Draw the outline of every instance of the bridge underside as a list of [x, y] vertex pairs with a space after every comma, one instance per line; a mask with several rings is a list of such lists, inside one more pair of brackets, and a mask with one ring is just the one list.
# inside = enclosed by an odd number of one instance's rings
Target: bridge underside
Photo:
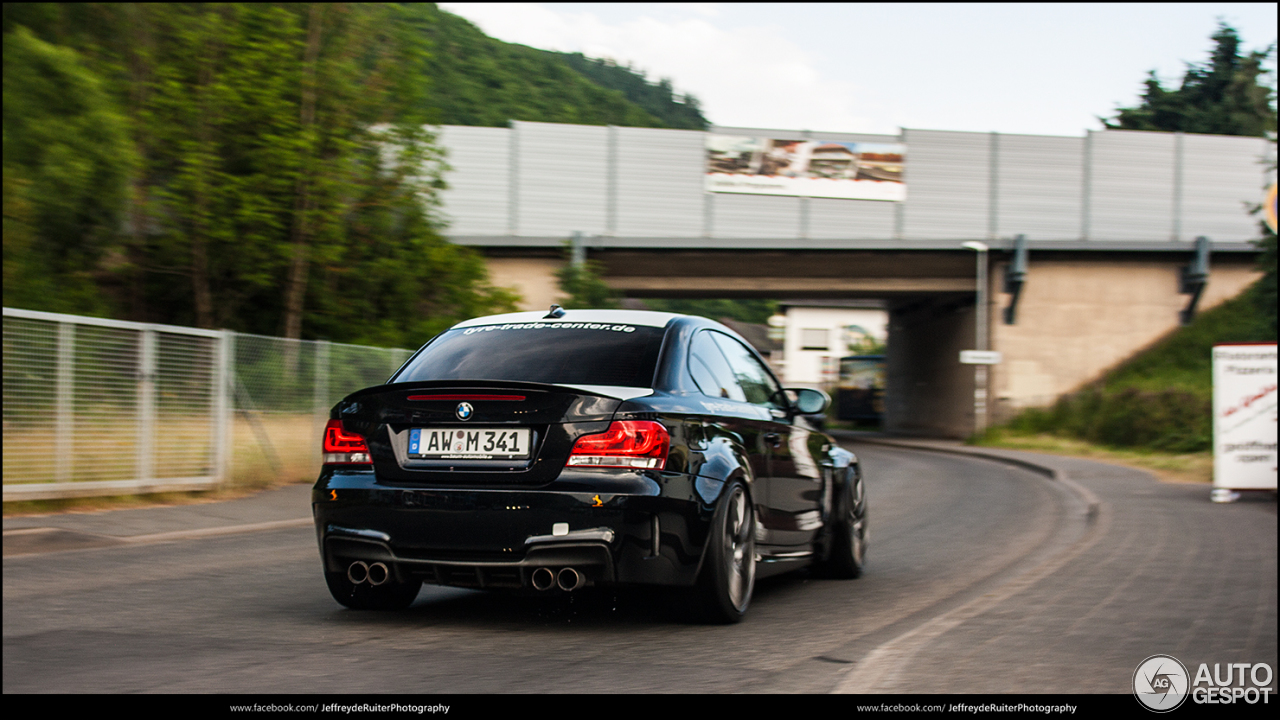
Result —
[[975, 288], [975, 269], [973, 255], [953, 252], [898, 252], [670, 251], [658, 253], [629, 250], [594, 252], [591, 257], [601, 264], [604, 277], [612, 287], [632, 297], [761, 297], [784, 298], [908, 298], [921, 295], [972, 294]]
[[[974, 367], [958, 363], [959, 351], [975, 347], [975, 253], [966, 250], [838, 251], [604, 249], [588, 252], [607, 284], [631, 298], [881, 299], [890, 312], [885, 426], [888, 431], [942, 437], [965, 437], [974, 429]], [[1001, 310], [1012, 298], [1001, 291], [1009, 254], [995, 249], [989, 254], [988, 323], [991, 349], [1003, 352], [1003, 364], [992, 367], [989, 381], [992, 419], [1001, 421], [1025, 407], [1044, 405], [1094, 379], [1177, 328], [1189, 296], [1179, 293], [1179, 276], [1190, 259], [1190, 252], [1121, 252], [1033, 251], [1014, 326], [1001, 323]], [[528, 248], [486, 251], [495, 284], [515, 287], [524, 295], [526, 309], [544, 309], [559, 296], [553, 274], [564, 262], [561, 252]], [[1222, 252], [1213, 254], [1210, 279], [1198, 306], [1202, 311], [1238, 294], [1258, 277], [1254, 252]]]

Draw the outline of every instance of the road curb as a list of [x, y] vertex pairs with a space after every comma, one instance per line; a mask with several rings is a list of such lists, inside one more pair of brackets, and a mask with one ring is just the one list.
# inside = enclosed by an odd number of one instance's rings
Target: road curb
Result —
[[[142, 545], [217, 537], [309, 526], [314, 522], [312, 518], [297, 518], [293, 519], [231, 525], [136, 535], [112, 535], [74, 530], [52, 526], [10, 529], [3, 532], [5, 543], [4, 557], [9, 557], [106, 548], [117, 548], [128, 545]], [[40, 542], [47, 537], [53, 542]], [[20, 538], [26, 542], [13, 543]]]
[[828, 430], [828, 434], [838, 439], [905, 449], [918, 450], [979, 458], [1014, 466], [1037, 473], [1063, 485], [1080, 498], [1086, 504], [1088, 520], [1092, 523], [1097, 516], [1102, 503], [1095, 493], [1077, 482], [1065, 470], [1046, 464], [1041, 464], [1027, 459], [1008, 456], [968, 446], [949, 446], [907, 439], [870, 436], [839, 430]]

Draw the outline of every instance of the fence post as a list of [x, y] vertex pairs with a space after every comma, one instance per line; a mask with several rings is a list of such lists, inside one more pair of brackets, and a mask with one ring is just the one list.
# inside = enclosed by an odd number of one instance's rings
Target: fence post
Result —
[[69, 322], [58, 322], [56, 353], [55, 474], [57, 482], [68, 482], [72, 480], [73, 466], [74, 432], [73, 400], [74, 388], [74, 345], [75, 325]]
[[215, 389], [215, 412], [214, 423], [215, 427], [214, 474], [218, 484], [229, 484], [231, 479], [231, 466], [234, 435], [231, 391], [234, 351], [234, 332], [225, 329], [217, 342], [217, 356], [214, 375]]
[[390, 361], [390, 370], [388, 376], [388, 380], [397, 371], [404, 362], [401, 350], [390, 348], [386, 351]]
[[139, 332], [139, 368], [137, 377], [138, 417], [137, 477], [144, 488], [155, 477], [155, 448], [154, 444], [156, 408], [155, 403], [156, 335], [153, 329], [144, 329]]
[[1092, 179], [1093, 131], [1088, 130], [1084, 139], [1083, 172], [1081, 211], [1081, 240], [1090, 241], [1092, 232]]
[[328, 419], [329, 371], [329, 364], [331, 344], [325, 340], [315, 341], [315, 357], [314, 366], [315, 370], [314, 393], [314, 421], [313, 448], [319, 445]]

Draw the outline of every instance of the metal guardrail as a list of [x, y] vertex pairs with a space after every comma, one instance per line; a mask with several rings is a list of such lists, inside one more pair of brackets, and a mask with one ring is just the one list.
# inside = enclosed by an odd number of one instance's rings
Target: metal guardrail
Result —
[[330, 406], [350, 391], [384, 382], [409, 356], [412, 351], [280, 338], [3, 308], [3, 500], [11, 501], [211, 489], [226, 482], [314, 475], [320, 465], [319, 441]]

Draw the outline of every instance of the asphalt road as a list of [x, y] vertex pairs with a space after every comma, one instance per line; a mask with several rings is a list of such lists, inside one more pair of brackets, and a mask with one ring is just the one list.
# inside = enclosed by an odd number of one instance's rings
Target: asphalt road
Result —
[[[1086, 461], [1051, 459], [1065, 474], [1054, 480], [1025, 469], [976, 458], [853, 443], [867, 470], [871, 538], [868, 573], [858, 580], [815, 579], [801, 572], [760, 582], [747, 621], [737, 626], [703, 626], [687, 622], [675, 598], [654, 592], [594, 593], [532, 598], [426, 586], [411, 609], [393, 614], [344, 611], [327, 595], [312, 529], [289, 519], [307, 516], [305, 487], [226, 505], [5, 520], [3, 575], [3, 692], [409, 692], [413, 693], [1006, 692], [1128, 693], [1133, 669], [1147, 656], [1168, 652], [1186, 663], [1277, 662], [1277, 532], [1275, 495], [1214, 506], [1204, 486], [1161, 484], [1144, 473]], [[286, 510], [231, 535], [216, 529], [272, 503]], [[110, 538], [112, 526], [128, 527], [125, 539]]]

